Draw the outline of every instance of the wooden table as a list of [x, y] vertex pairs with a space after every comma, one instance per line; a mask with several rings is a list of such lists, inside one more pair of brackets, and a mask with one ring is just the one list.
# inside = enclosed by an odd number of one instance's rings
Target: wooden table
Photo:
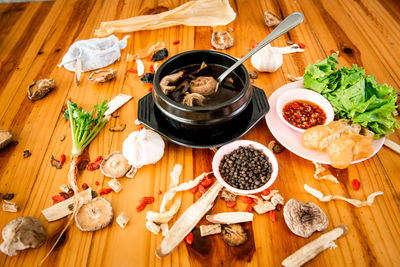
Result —
[[[131, 132], [140, 129], [135, 123], [138, 99], [149, 93], [150, 86], [140, 82], [137, 75], [127, 71], [136, 64], [127, 60], [127, 55], [146, 49], [158, 41], [164, 42], [172, 55], [191, 49], [210, 49], [211, 27], [194, 27], [178, 26], [159, 30], [131, 33], [127, 48], [122, 51], [121, 60], [109, 67], [117, 69], [117, 79], [109, 83], [97, 84], [87, 81], [88, 73], [84, 73], [78, 89], [73, 83], [73, 73], [57, 66], [70, 45], [75, 41], [94, 37], [94, 31], [102, 21], [126, 18], [142, 14], [148, 9], [160, 5], [171, 9], [187, 1], [112, 1], [63, 0], [58, 1], [0, 5], [0, 129], [10, 129], [18, 142], [0, 152], [0, 193], [16, 193], [14, 200], [20, 207], [17, 213], [0, 212], [0, 228], [4, 227], [9, 221], [19, 216], [33, 216], [39, 218], [47, 229], [49, 239], [40, 249], [21, 251], [15, 258], [0, 254], [0, 266], [33, 266], [38, 264], [52, 245], [55, 236], [66, 221], [47, 223], [40, 211], [51, 205], [51, 196], [58, 194], [60, 185], [66, 183], [70, 159], [60, 171], [49, 164], [51, 156], [60, 157], [64, 152], [69, 158], [71, 149], [69, 122], [62, 117], [62, 108], [68, 98], [88, 109], [105, 99], [110, 99], [120, 93], [130, 94], [135, 98], [117, 112], [120, 117], [112, 119], [90, 146], [89, 153], [91, 160], [122, 148], [122, 142]], [[145, 229], [145, 211], [158, 209], [162, 196], [157, 191], [167, 191], [170, 181], [169, 174], [176, 162], [184, 166], [180, 182], [189, 180], [210, 169], [213, 151], [187, 148], [166, 141], [165, 154], [157, 164], [141, 168], [134, 179], [121, 179], [123, 189], [119, 194], [113, 193], [105, 196], [113, 204], [115, 215], [124, 211], [131, 220], [125, 230], [114, 223], [105, 229], [95, 232], [82, 232], [74, 226], [70, 227], [64, 240], [43, 266], [175, 266], [224, 265], [279, 266], [282, 260], [303, 245], [321, 235], [317, 233], [308, 239], [299, 238], [290, 232], [284, 221], [282, 212], [277, 213], [277, 222], [272, 222], [267, 215], [256, 215], [252, 226], [254, 237], [253, 248], [237, 257], [236, 252], [220, 245], [220, 253], [213, 250], [203, 255], [182, 243], [171, 255], [163, 259], [156, 258], [154, 252], [163, 237], [153, 235]], [[328, 1], [324, 0], [242, 1], [230, 1], [238, 16], [229, 26], [234, 29], [235, 46], [224, 52], [239, 58], [272, 30], [263, 24], [263, 11], [268, 10], [285, 16], [297, 10], [305, 14], [304, 22], [288, 34], [273, 42], [272, 46], [285, 46], [288, 39], [306, 44], [305, 52], [284, 56], [283, 66], [274, 73], [261, 73], [254, 83], [269, 95], [281, 86], [289, 82], [287, 75], [302, 76], [307, 65], [324, 58], [333, 50], [341, 50], [340, 65], [357, 64], [365, 68], [367, 73], [375, 75], [379, 83], [385, 83], [400, 88], [400, 23], [400, 4], [392, 0]], [[400, 260], [400, 174], [399, 155], [384, 146], [374, 157], [338, 173], [340, 185], [327, 181], [318, 181], [313, 178], [314, 168], [312, 163], [286, 150], [277, 156], [279, 163], [279, 176], [273, 187], [280, 190], [286, 200], [293, 198], [318, 204], [326, 213], [330, 223], [328, 230], [340, 224], [348, 226], [348, 233], [337, 241], [338, 248], [325, 251], [310, 262], [309, 266], [400, 266]], [[328, 194], [337, 194], [364, 200], [372, 192], [382, 190], [385, 194], [377, 198], [372, 207], [356, 208], [342, 201], [322, 203], [305, 192], [302, 186], [306, 183]], [[32, 101], [27, 98], [26, 87], [35, 80], [46, 77], [57, 79], [57, 88], [42, 100]], [[107, 186], [108, 179], [98, 171], [84, 171], [79, 177], [79, 184], [86, 183], [97, 191]], [[252, 140], [267, 145], [273, 138], [264, 119], [242, 138]], [[155, 203], [142, 212], [135, 211], [139, 198], [150, 195], [155, 197]], [[183, 203], [178, 216], [195, 201], [195, 196], [188, 192], [178, 194]], [[128, 128], [120, 133], [112, 133], [107, 128], [125, 122]], [[218, 201], [212, 212], [228, 210], [222, 200]], [[361, 190], [355, 191], [351, 184], [353, 178], [361, 181]], [[397, 131], [388, 138], [399, 143], [400, 133]], [[239, 202], [233, 210], [243, 211], [246, 204]], [[23, 159], [23, 150], [31, 150], [32, 156]], [[219, 243], [218, 237], [213, 237], [210, 244]], [[146, 71], [152, 64], [145, 60]], [[246, 62], [246, 68], [253, 69], [250, 62]], [[125, 34], [116, 34], [120, 39]], [[66, 140], [59, 140], [65, 134]]]

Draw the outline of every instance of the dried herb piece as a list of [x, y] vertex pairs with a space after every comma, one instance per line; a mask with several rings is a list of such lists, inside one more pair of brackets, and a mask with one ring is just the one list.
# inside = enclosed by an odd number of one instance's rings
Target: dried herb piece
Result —
[[142, 82], [147, 83], [153, 83], [154, 78], [154, 74], [152, 73], [146, 73], [141, 79]]
[[125, 130], [126, 126], [126, 124], [120, 124], [120, 125], [115, 127], [111, 127], [110, 126], [109, 131], [114, 132], [121, 132]]
[[52, 155], [51, 160], [51, 165], [57, 169], [61, 169], [62, 167], [62, 165], [59, 160], [55, 159], [54, 155]]
[[168, 57], [168, 52], [167, 48], [165, 48], [160, 50], [159, 50], [153, 54], [151, 60], [154, 61], [159, 61], [164, 59], [164, 58]]
[[30, 156], [31, 156], [31, 152], [28, 150], [24, 150], [23, 155], [24, 158], [26, 158]]
[[13, 199], [15, 195], [14, 193], [7, 193], [1, 198], [4, 200], [8, 200], [8, 201]]

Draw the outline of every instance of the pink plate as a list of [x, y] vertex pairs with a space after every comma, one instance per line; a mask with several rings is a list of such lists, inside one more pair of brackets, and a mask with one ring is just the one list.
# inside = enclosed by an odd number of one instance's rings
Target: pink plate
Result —
[[[326, 152], [317, 151], [305, 148], [301, 145], [301, 139], [302, 133], [294, 130], [290, 128], [281, 121], [277, 113], [276, 108], [276, 102], [280, 95], [290, 90], [295, 89], [304, 88], [303, 81], [297, 81], [285, 85], [274, 91], [268, 99], [270, 107], [270, 109], [266, 116], [266, 121], [269, 128], [274, 137], [284, 146], [289, 150], [299, 156], [306, 159], [324, 164], [330, 164], [331, 162]], [[374, 140], [372, 146], [373, 144], [374, 153], [369, 157], [371, 157], [377, 153], [383, 145], [385, 139], [384, 137], [377, 140]], [[353, 164], [360, 162], [365, 160], [369, 158], [365, 158], [350, 162]]]

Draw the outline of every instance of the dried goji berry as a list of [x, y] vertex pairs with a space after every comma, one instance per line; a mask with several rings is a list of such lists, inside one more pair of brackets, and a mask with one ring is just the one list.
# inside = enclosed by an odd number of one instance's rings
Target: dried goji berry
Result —
[[174, 42], [173, 40], [173, 45], [176, 45], [180, 43], [180, 41], [179, 40], [175, 40]]
[[99, 181], [97, 181], [96, 180], [95, 185], [100, 185]]
[[88, 163], [88, 165], [86, 167], [87, 170], [92, 171], [96, 170], [97, 169], [100, 167], [100, 163], [98, 162], [91, 162], [93, 163]]
[[160, 191], [159, 189], [158, 194], [161, 195], [162, 193], [161, 189]]
[[360, 188], [360, 181], [358, 179], [354, 179], [352, 182], [352, 183], [354, 190], [359, 190]]
[[137, 73], [137, 70], [132, 68], [131, 68], [129, 69], [128, 70], [128, 71], [133, 73]]
[[82, 186], [83, 190], [86, 190], [88, 187], [87, 183], [83, 183]]
[[57, 203], [64, 201], [66, 199], [62, 196], [60, 195], [56, 195], [51, 198], [54, 204]]
[[65, 154], [62, 154], [60, 160], [60, 164], [62, 164], [66, 161], [66, 157]]
[[149, 92], [152, 92], [153, 88], [154, 87], [150, 87], [149, 90]]
[[226, 205], [228, 208], [232, 208], [236, 206], [237, 202], [236, 201], [232, 201], [230, 202], [226, 202]]
[[198, 185], [196, 185], [196, 186], [190, 189], [190, 191], [193, 195], [194, 194], [198, 191]]
[[333, 54], [337, 52], [331, 49], [330, 52], [330, 54]]
[[200, 184], [199, 186], [198, 184], [198, 191], [202, 194], [206, 193], [206, 189]]
[[104, 188], [106, 189], [101, 189], [99, 192], [100, 195], [102, 195], [110, 193], [112, 190], [111, 188]]
[[254, 198], [253, 201], [255, 204], [258, 204], [258, 199]]
[[253, 208], [251, 204], [248, 204], [246, 207], [246, 212], [253, 212]]
[[276, 215], [274, 211], [272, 209], [270, 212], [269, 210], [269, 215], [272, 222], [276, 222]]
[[193, 235], [194, 234], [190, 233], [186, 236], [185, 241], [188, 245], [192, 245], [193, 241]]
[[261, 194], [265, 196], [268, 196], [270, 194], [271, 190], [272, 189], [268, 188], [264, 190], [264, 192], [263, 190]]
[[151, 197], [142, 197], [139, 201], [140, 203], [145, 204], [152, 204], [154, 201], [154, 197], [150, 196]]
[[298, 43], [298, 46], [303, 49], [306, 47], [305, 44], [301, 43]]
[[98, 156], [94, 162], [99, 163], [101, 163], [103, 160], [102, 156], [99, 156], [99, 158]]
[[247, 204], [252, 204], [253, 203], [253, 199], [249, 197], [245, 196], [242, 196], [241, 199], [241, 201]]
[[149, 56], [145, 58], [147, 61], [151, 61], [151, 56]]
[[146, 206], [146, 204], [144, 203], [140, 203], [136, 208], [137, 211], [142, 211]]
[[201, 194], [197, 194], [196, 193], [195, 198], [196, 201], [201, 198]]
[[205, 188], [206, 188], [212, 184], [213, 183], [213, 179], [211, 178], [206, 177], [201, 183], [201, 185]]
[[277, 204], [276, 206], [276, 210], [279, 211], [281, 210], [282, 206], [281, 204]]
[[150, 72], [155, 73], [155, 70], [153, 65], [151, 65], [150, 68]]

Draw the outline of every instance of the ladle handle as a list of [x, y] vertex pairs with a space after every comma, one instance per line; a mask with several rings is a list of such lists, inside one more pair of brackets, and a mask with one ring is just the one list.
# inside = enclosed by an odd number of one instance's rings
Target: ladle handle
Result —
[[301, 23], [304, 19], [304, 15], [300, 12], [294, 12], [285, 18], [269, 35], [254, 48], [234, 64], [217, 78], [217, 82], [220, 83], [225, 79], [227, 75], [235, 69], [250, 57], [268, 44], [274, 40], [292, 29]]

